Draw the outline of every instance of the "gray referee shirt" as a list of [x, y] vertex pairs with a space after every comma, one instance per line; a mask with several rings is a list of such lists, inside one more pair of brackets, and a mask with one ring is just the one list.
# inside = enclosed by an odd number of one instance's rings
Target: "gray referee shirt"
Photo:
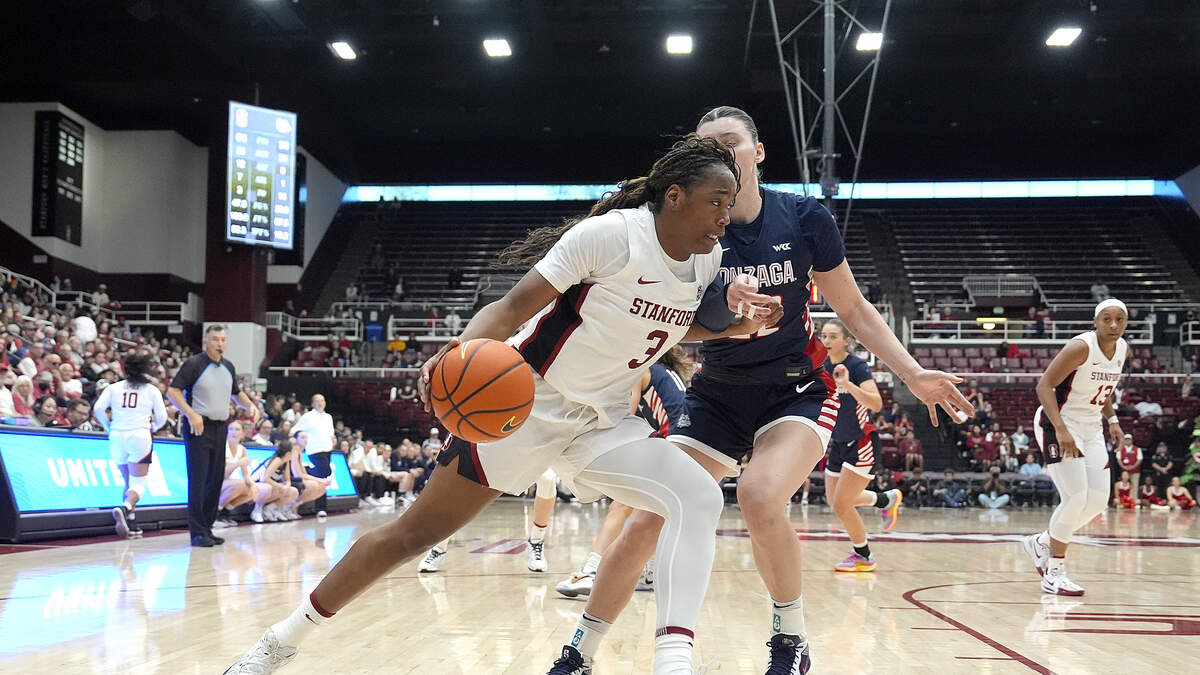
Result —
[[186, 402], [202, 417], [216, 421], [226, 421], [229, 416], [230, 397], [237, 395], [240, 390], [232, 363], [224, 358], [218, 362], [211, 360], [206, 353], [201, 352], [187, 360], [181, 367], [169, 385], [184, 392]]

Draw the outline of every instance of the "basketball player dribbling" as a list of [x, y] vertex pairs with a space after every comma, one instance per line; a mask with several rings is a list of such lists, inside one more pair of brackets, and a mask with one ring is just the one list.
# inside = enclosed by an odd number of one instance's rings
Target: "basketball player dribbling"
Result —
[[[771, 597], [770, 662], [771, 673], [803, 673], [810, 666], [801, 592], [801, 547], [785, 507], [824, 454], [837, 416], [838, 400], [833, 379], [821, 368], [827, 353], [815, 335], [807, 306], [813, 281], [820, 286], [828, 303], [870, 351], [889, 366], [928, 407], [932, 423], [936, 425], [935, 405], [941, 405], [951, 416], [974, 409], [954, 385], [962, 380], [946, 373], [923, 369], [906, 351], [871, 304], [862, 295], [845, 260], [843, 242], [833, 218], [815, 199], [761, 188], [756, 170], [766, 155], [751, 117], [736, 107], [719, 107], [704, 115], [696, 131], [732, 149], [740, 170], [740, 193], [722, 242], [722, 277], [732, 280], [751, 276], [788, 311], [780, 322], [733, 339], [701, 334], [703, 366], [686, 395], [687, 410], [668, 436], [706, 469], [715, 481], [737, 473], [738, 461], [753, 449], [753, 456], [738, 482], [738, 498], [749, 533], [756, 565]], [[603, 558], [584, 614], [550, 674], [587, 675], [602, 634], [629, 601], [644, 563], [653, 555], [663, 520], [654, 514], [636, 512]], [[657, 571], [664, 570], [661, 543]], [[662, 578], [656, 588], [662, 602]]]
[[1052, 361], [1038, 383], [1036, 390], [1041, 404], [1035, 413], [1034, 430], [1044, 455], [1045, 470], [1052, 478], [1061, 500], [1052, 515], [1047, 530], [1024, 538], [1021, 544], [1042, 576], [1041, 587], [1045, 594], [1081, 597], [1086, 591], [1066, 575], [1065, 557], [1074, 533], [1106, 509], [1109, 495], [1108, 454], [1103, 433], [1104, 420], [1114, 446], [1122, 444], [1123, 434], [1113, 407], [1113, 393], [1122, 375], [1130, 350], [1123, 336], [1128, 320], [1127, 309], [1121, 300], [1107, 299], [1097, 304], [1094, 314], [1094, 330], [1073, 337]]
[[[695, 365], [680, 346], [675, 346], [666, 352], [642, 377], [631, 393], [630, 412], [641, 416], [655, 428], [657, 434], [666, 437], [671, 423], [676, 422], [685, 409], [684, 400], [686, 385], [695, 370]], [[582, 567], [556, 586], [556, 591], [567, 597], [589, 594], [603, 554], [623, 528], [633, 509], [627, 505], [613, 502], [593, 541], [588, 557]], [[644, 568], [636, 589], [647, 591], [653, 588], [653, 559]]]
[[691, 636], [706, 589], [715, 551], [715, 530], [723, 502], [721, 491], [699, 466], [665, 439], [651, 437], [647, 422], [628, 413], [630, 391], [661, 351], [681, 341], [696, 319], [712, 331], [734, 334], [760, 329], [764, 322], [743, 317], [734, 322], [729, 306], [754, 303], [753, 316], [773, 317], [781, 312], [746, 286], [717, 282], [720, 259], [718, 237], [723, 234], [737, 193], [737, 165], [724, 145], [693, 135], [677, 143], [656, 162], [646, 177], [627, 181], [593, 207], [588, 217], [535, 231], [505, 251], [505, 262], [532, 264], [532, 269], [502, 298], [477, 312], [462, 333], [422, 367], [420, 396], [428, 404], [430, 374], [441, 355], [476, 337], [510, 341], [536, 373], [533, 411], [513, 435], [495, 442], [472, 444], [452, 438], [438, 455], [440, 466], [414, 504], [397, 519], [362, 536], [290, 616], [272, 626], [226, 673], [270, 673], [294, 659], [309, 634], [397, 565], [411, 559], [464, 526], [502, 493], [521, 494], [550, 464], [585, 502], [603, 495], [666, 518], [659, 572], [662, 581], [654, 662], [655, 675], [691, 673]]
[[829, 354], [823, 366], [835, 379], [840, 402], [836, 423], [831, 436], [825, 473], [826, 500], [844, 526], [851, 541], [852, 551], [846, 558], [834, 566], [838, 572], [871, 572], [876, 570], [876, 562], [870, 549], [865, 525], [857, 512], [857, 507], [874, 506], [880, 510], [885, 530], [892, 530], [898, 518], [898, 509], [902, 499], [900, 489], [878, 492], [867, 490], [875, 463], [874, 449], [879, 438], [869, 418], [870, 411], [878, 412], [882, 407], [882, 398], [867, 362], [848, 351], [854, 339], [839, 321], [828, 321], [821, 327], [820, 339]]
[[111, 454], [125, 480], [124, 502], [112, 510], [117, 534], [123, 537], [139, 537], [143, 531], [136, 521], [135, 509], [139, 500], [147, 491], [149, 467], [152, 460], [152, 433], [166, 424], [167, 416], [162, 394], [149, 380], [153, 363], [148, 353], [136, 351], [125, 358], [123, 363], [126, 379], [110, 385], [101, 392], [94, 407], [94, 415], [108, 433]]

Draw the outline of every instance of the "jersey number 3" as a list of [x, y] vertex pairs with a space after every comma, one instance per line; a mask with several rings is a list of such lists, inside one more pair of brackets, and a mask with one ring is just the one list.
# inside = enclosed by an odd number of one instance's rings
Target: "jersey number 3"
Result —
[[666, 331], [660, 330], [654, 330], [647, 335], [646, 339], [653, 341], [654, 344], [645, 352], [646, 356], [641, 360], [633, 359], [629, 361], [628, 366], [631, 369], [636, 369], [644, 365], [653, 359], [662, 348], [669, 335]]
[[122, 396], [122, 407], [127, 409], [132, 408], [136, 408], [138, 403], [138, 392], [125, 392]]

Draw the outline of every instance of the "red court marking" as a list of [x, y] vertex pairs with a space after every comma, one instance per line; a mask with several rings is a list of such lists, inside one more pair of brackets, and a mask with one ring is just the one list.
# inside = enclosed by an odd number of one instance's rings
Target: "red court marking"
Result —
[[910, 603], [962, 631], [1011, 658], [1021, 663], [1036, 672], [1045, 675], [1052, 675], [1053, 671], [987, 636], [915, 599], [915, 595], [921, 591], [958, 586], [979, 585], [1001, 583], [1028, 583], [1025, 582], [997, 581], [999, 582], [969, 582], [934, 585], [910, 590], [904, 593], [902, 597]]
[[514, 555], [523, 552], [526, 548], [526, 541], [522, 539], [503, 539], [470, 551], [473, 553], [484, 553], [507, 554]]
[[971, 656], [957, 656], [954, 658], [964, 660], [995, 660], [1002, 661], [1015, 660], [1007, 656], [1001, 657], [993, 657]]

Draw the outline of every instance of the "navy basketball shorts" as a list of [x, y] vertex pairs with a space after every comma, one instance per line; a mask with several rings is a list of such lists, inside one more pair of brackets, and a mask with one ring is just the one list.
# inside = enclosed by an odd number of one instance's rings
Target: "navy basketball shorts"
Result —
[[856, 473], [869, 479], [873, 477], [872, 471], [875, 461], [874, 450], [876, 446], [873, 441], [878, 435], [873, 433], [850, 441], [831, 441], [829, 445], [828, 456], [825, 473], [831, 476], [839, 476], [843, 468]]
[[814, 429], [823, 447], [827, 445], [835, 423], [840, 402], [833, 379], [826, 373], [820, 372], [810, 377], [785, 384], [760, 383], [751, 385], [719, 383], [704, 377], [702, 370], [694, 379], [685, 396], [686, 411], [672, 424], [668, 440], [694, 449], [729, 467], [731, 476], [737, 476], [741, 459], [752, 450], [759, 437], [773, 427], [786, 422], [797, 422]]

